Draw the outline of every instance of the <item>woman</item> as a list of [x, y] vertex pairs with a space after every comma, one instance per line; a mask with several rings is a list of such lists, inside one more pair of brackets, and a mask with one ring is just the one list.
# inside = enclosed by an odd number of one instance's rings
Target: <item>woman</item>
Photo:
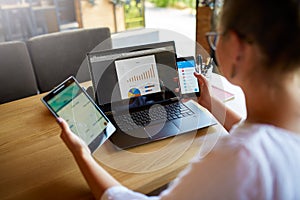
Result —
[[[221, 138], [212, 151], [203, 159], [194, 160], [179, 176], [170, 186], [157, 197], [148, 197], [142, 194], [133, 192], [122, 186], [96, 163], [85, 144], [69, 130], [68, 126], [62, 119], [58, 119], [62, 129], [61, 137], [73, 154], [96, 199], [202, 199], [300, 199], [300, 97], [300, 33], [299, 29], [300, 17], [300, 5], [299, 0], [225, 0], [218, 30], [219, 35], [216, 47], [216, 54], [221, 72], [232, 83], [241, 87], [245, 94], [247, 110], [247, 118], [239, 124], [240, 118], [228, 109], [224, 125], [230, 132], [230, 136]], [[207, 81], [200, 74], [195, 74], [201, 86], [202, 95], [197, 101], [209, 110], [213, 110], [216, 118], [221, 119], [215, 110], [224, 106], [222, 103], [211, 97]]]

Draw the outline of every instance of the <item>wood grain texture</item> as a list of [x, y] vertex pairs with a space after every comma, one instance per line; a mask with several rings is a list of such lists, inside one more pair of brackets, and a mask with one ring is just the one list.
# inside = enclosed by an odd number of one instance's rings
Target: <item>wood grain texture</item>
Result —
[[[54, 118], [39, 99], [44, 95], [37, 95], [31, 97], [0, 105], [0, 173], [0, 199], [4, 200], [9, 199], [41, 199], [45, 200], [50, 199], [93, 199], [92, 195], [71, 154], [60, 138], [60, 129]], [[124, 185], [140, 192], [147, 193], [168, 183], [174, 179], [179, 173], [199, 151], [201, 145], [204, 147], [203, 143], [207, 144], [207, 137], [201, 136], [218, 137], [224, 133], [224, 129], [219, 125], [201, 130], [196, 133], [186, 134], [182, 135], [134, 148], [129, 151], [118, 151], [108, 140], [94, 155], [98, 162]]]
[[205, 35], [206, 33], [211, 31], [212, 15], [213, 12], [212, 11], [210, 7], [199, 7], [197, 8], [196, 17], [196, 41], [198, 45], [196, 51], [197, 49], [197, 54], [206, 55], [206, 53], [201, 52], [204, 50], [210, 54], [210, 47], [208, 43]]

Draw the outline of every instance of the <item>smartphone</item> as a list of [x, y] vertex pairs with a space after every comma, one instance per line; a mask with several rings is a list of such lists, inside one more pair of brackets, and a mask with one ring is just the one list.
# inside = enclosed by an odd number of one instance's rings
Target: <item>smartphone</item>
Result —
[[104, 143], [113, 133], [116, 130], [114, 126], [81, 86], [75, 78], [71, 76], [52, 90], [45, 96], [41, 99], [42, 101], [55, 117], [60, 117], [64, 119], [68, 124], [71, 130], [83, 140], [88, 146], [92, 153]]
[[188, 56], [190, 57], [181, 57], [176, 59], [178, 74], [180, 88], [181, 94], [184, 97], [192, 97], [196, 96], [199, 97], [200, 95], [200, 89], [199, 87], [197, 78], [194, 75], [194, 73], [196, 69], [196, 65], [195, 60], [193, 56]]

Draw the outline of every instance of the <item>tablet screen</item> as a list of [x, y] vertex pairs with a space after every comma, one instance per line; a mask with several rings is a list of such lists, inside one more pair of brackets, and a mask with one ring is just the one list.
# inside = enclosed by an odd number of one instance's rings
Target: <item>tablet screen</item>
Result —
[[71, 130], [87, 143], [92, 151], [92, 146], [96, 146], [92, 142], [98, 141], [96, 145], [100, 145], [110, 136], [105, 129], [109, 126], [109, 121], [99, 109], [87, 95], [81, 87], [74, 80], [70, 79], [52, 91], [45, 97], [43, 99], [52, 112], [57, 116], [61, 117], [66, 120]]

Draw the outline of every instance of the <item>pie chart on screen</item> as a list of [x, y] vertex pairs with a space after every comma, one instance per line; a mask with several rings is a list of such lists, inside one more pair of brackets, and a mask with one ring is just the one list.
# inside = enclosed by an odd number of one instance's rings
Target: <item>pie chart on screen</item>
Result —
[[128, 97], [136, 97], [141, 96], [141, 93], [139, 89], [135, 88], [131, 88], [128, 92]]

